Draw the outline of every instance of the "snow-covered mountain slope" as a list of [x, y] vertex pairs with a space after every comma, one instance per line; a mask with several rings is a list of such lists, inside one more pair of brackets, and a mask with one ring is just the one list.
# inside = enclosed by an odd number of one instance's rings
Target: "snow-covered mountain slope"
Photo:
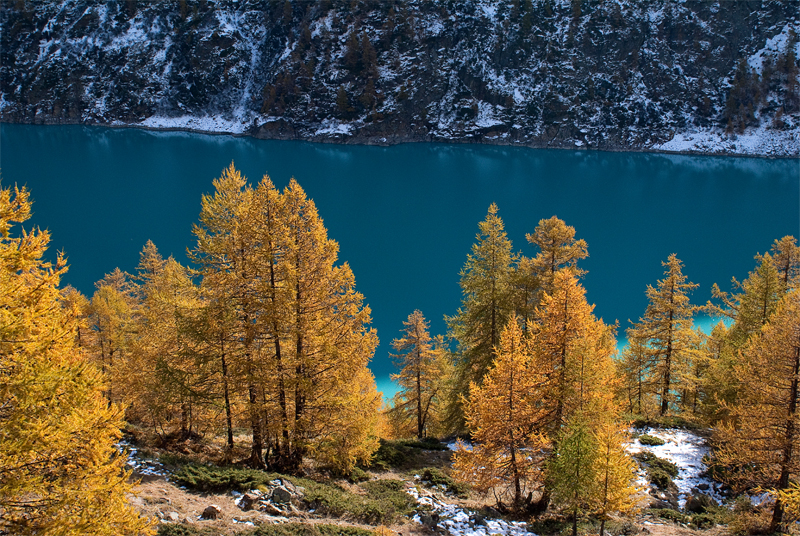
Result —
[[178, 2], [65, 0], [61, 2], [21, 1], [0, 3], [0, 120], [9, 122], [132, 125], [247, 134], [259, 137], [381, 144], [409, 141], [474, 141], [544, 147], [657, 150], [796, 156], [800, 153], [799, 0], [728, 1], [654, 0], [450, 0], [442, 3], [419, 0], [304, 1], [182, 0]]

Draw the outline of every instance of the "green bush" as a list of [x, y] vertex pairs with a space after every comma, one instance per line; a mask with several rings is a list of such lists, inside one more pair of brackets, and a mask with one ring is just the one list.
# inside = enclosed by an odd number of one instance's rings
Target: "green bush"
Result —
[[646, 451], [642, 451], [634, 454], [633, 457], [640, 462], [651, 468], [661, 470], [674, 478], [678, 476], [679, 472], [677, 465], [665, 459], [658, 457], [651, 453]]
[[427, 437], [422, 439], [401, 440], [400, 442], [409, 447], [426, 450], [435, 450], [444, 451], [450, 449], [447, 445], [434, 438]]
[[421, 480], [432, 486], [443, 486], [447, 488], [447, 490], [462, 498], [466, 498], [468, 493], [469, 487], [465, 484], [456, 481], [451, 477], [440, 470], [436, 468], [426, 468], [422, 470]]
[[717, 524], [714, 516], [707, 513], [693, 515], [691, 519], [691, 524], [700, 529], [706, 529], [714, 527]]
[[181, 467], [174, 475], [174, 480], [190, 489], [207, 492], [221, 492], [233, 490], [245, 491], [263, 486], [281, 475], [253, 469], [234, 467], [222, 467], [192, 463]]
[[398, 441], [388, 441], [381, 438], [379, 448], [375, 453], [371, 461], [371, 466], [384, 471], [394, 468], [399, 468], [409, 466], [413, 453], [412, 448], [405, 445]]
[[361, 482], [368, 481], [370, 478], [369, 474], [362, 469], [358, 467], [354, 467], [349, 476], [348, 475], [348, 480], [352, 483], [357, 483]]
[[658, 437], [647, 434], [643, 434], [638, 437], [639, 442], [643, 445], [654, 446], [660, 446], [665, 444], [664, 440]]
[[191, 525], [175, 524], [159, 524], [157, 532], [157, 536], [218, 536], [218, 531], [208, 528], [199, 528]]
[[368, 530], [355, 527], [340, 526], [325, 524], [311, 524], [289, 523], [287, 524], [269, 525], [265, 525], [249, 531], [240, 533], [236, 536], [373, 536], [373, 532]]
[[305, 499], [311, 507], [319, 511], [333, 516], [349, 518], [371, 524], [384, 524], [391, 523], [402, 516], [410, 515], [416, 506], [416, 501], [404, 491], [404, 482], [397, 480], [381, 480], [366, 482], [359, 486], [366, 492], [366, 496], [357, 495], [346, 491], [337, 486], [318, 483], [304, 480], [299, 483], [306, 488]]
[[679, 523], [683, 523], [688, 524], [691, 520], [689, 517], [677, 511], [669, 509], [649, 509], [645, 511], [653, 515], [662, 519], [673, 521]]
[[648, 468], [647, 472], [648, 478], [651, 484], [662, 490], [667, 490], [672, 482], [672, 478], [666, 473], [660, 470], [656, 469]]
[[672, 479], [678, 476], [679, 470], [675, 464], [667, 460], [658, 457], [651, 453], [646, 451], [634, 453], [633, 457], [643, 465], [649, 481], [654, 485], [660, 489], [668, 489], [672, 483]]

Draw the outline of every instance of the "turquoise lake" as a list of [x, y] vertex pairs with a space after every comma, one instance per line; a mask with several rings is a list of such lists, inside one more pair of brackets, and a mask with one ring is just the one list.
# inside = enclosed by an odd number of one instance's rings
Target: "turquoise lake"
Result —
[[391, 394], [389, 347], [413, 309], [420, 309], [430, 321], [432, 334], [445, 333], [444, 314], [453, 315], [460, 303], [459, 273], [490, 204], [496, 202], [515, 249], [529, 256], [536, 252], [525, 240], [541, 219], [556, 215], [576, 228], [576, 236], [587, 240], [590, 257], [583, 262], [588, 299], [607, 323], [619, 320], [621, 331], [645, 311], [645, 288], [664, 275], [661, 263], [673, 252], [685, 263], [684, 273], [700, 287], [693, 293], [693, 304], [705, 303], [715, 282], [728, 291], [733, 275], [741, 281], [754, 266], [753, 255], [768, 251], [775, 238], [800, 234], [800, 160], [549, 150], [477, 145], [413, 144], [385, 147], [331, 145], [183, 133], [73, 126], [0, 125], [0, 169], [3, 185], [27, 185], [32, 194], [35, 215], [29, 223], [52, 231], [51, 253], [63, 249], [71, 266], [64, 282], [91, 296], [95, 282], [116, 267], [133, 272], [143, 243], [151, 238], [162, 252], [186, 263], [185, 250], [193, 245], [191, 229], [199, 214], [201, 195], [212, 191], [212, 182], [231, 161], [255, 184], [267, 172], [278, 187], [284, 187], [293, 175], [315, 202], [331, 237], [340, 243], [340, 260], [349, 262], [356, 276], [356, 286], [370, 305], [381, 342], [371, 366], [381, 389]]

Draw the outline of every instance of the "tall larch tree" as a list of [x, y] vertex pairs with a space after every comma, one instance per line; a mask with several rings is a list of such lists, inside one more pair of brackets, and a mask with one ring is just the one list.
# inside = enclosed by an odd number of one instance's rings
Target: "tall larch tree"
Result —
[[415, 310], [403, 323], [405, 327], [402, 337], [393, 341], [392, 345], [397, 354], [392, 355], [395, 364], [401, 371], [392, 375], [392, 380], [398, 382], [400, 389], [394, 398], [390, 416], [400, 432], [406, 428], [405, 423], [413, 423], [416, 436], [421, 439], [426, 436], [430, 427], [430, 420], [437, 418], [434, 414], [438, 406], [437, 402], [444, 393], [448, 376], [448, 357], [442, 345], [437, 345], [429, 333], [429, 324], [420, 310]]
[[[741, 283], [733, 277], [731, 293], [721, 291], [715, 283], [712, 288], [712, 300], [704, 308], [709, 315], [725, 318], [732, 324], [724, 330], [724, 340], [719, 338], [722, 334], [721, 328], [717, 333], [718, 337], [707, 344], [706, 357], [708, 362], [707, 379], [704, 386], [704, 405], [703, 412], [713, 421], [723, 420], [729, 417], [727, 407], [735, 402], [738, 395], [740, 379], [735, 370], [735, 366], [740, 360], [740, 354], [750, 339], [758, 334], [776, 310], [777, 306], [787, 289], [771, 255], [767, 253], [755, 255], [757, 265]], [[787, 271], [791, 272], [791, 262]]]
[[263, 447], [265, 442], [262, 377], [257, 343], [270, 323], [265, 313], [256, 284], [261, 261], [259, 257], [257, 227], [259, 209], [253, 201], [254, 192], [239, 171], [231, 164], [214, 183], [214, 195], [203, 195], [201, 203], [200, 223], [193, 228], [198, 243], [190, 253], [190, 258], [198, 266], [197, 273], [202, 277], [204, 290], [208, 299], [216, 303], [225, 302], [235, 320], [226, 334], [229, 343], [225, 355], [234, 361], [240, 380], [245, 387], [248, 412], [252, 438], [249, 465], [259, 468], [265, 467]]
[[481, 385], [472, 382], [466, 406], [466, 420], [474, 442], [472, 451], [461, 446], [455, 455], [454, 464], [455, 478], [469, 483], [477, 490], [483, 492], [493, 491], [501, 509], [524, 512], [532, 502], [532, 495], [542, 477], [537, 456], [547, 444], [547, 440], [537, 429], [536, 423], [542, 420], [542, 407], [531, 395], [537, 382], [543, 381], [541, 375], [531, 364], [530, 342], [523, 332], [516, 317], [512, 317], [502, 333], [497, 358]]
[[149, 520], [141, 519], [124, 497], [132, 489], [123, 460], [113, 444], [121, 437], [122, 410], [103, 395], [104, 376], [77, 344], [79, 319], [59, 288], [60, 279], [67, 269], [65, 260], [60, 254], [54, 265], [43, 260], [49, 240], [49, 233], [34, 230], [11, 236], [12, 225], [28, 220], [30, 214], [30, 202], [26, 189], [0, 189], [0, 533], [21, 535], [138, 535], [150, 532]]
[[641, 415], [652, 415], [655, 403], [653, 399], [654, 387], [653, 383], [655, 366], [645, 341], [634, 338], [628, 340], [628, 344], [624, 347], [617, 362], [618, 374], [621, 380], [620, 387], [620, 397], [626, 401], [628, 412]]
[[593, 499], [593, 506], [596, 513], [600, 516], [601, 522], [599, 536], [605, 536], [605, 524], [611, 513], [619, 513], [626, 514], [638, 508], [640, 488], [636, 484], [638, 473], [638, 467], [625, 450], [625, 446], [629, 439], [624, 424], [615, 415], [613, 420], [609, 419], [597, 423], [594, 433], [598, 450], [595, 462], [596, 482], [596, 493]]
[[377, 446], [377, 439], [368, 433], [376, 427], [381, 400], [368, 366], [378, 342], [375, 330], [369, 327], [372, 312], [363, 302], [363, 296], [355, 290], [355, 278], [348, 264], [337, 265], [339, 243], [330, 239], [314, 203], [293, 178], [283, 192], [286, 216], [286, 249], [287, 285], [292, 293], [285, 331], [294, 374], [292, 379], [294, 419], [287, 469], [296, 470], [306, 453], [318, 452], [332, 443], [321, 440], [336, 428], [331, 426], [355, 405], [371, 410], [360, 419], [359, 440], [334, 458], [339, 471], [349, 470], [357, 458], [365, 462]]
[[727, 317], [734, 322], [729, 333], [730, 342], [737, 348], [742, 348], [752, 334], [759, 332], [774, 312], [778, 303], [784, 294], [786, 288], [770, 254], [756, 255], [757, 268], [749, 273], [747, 278], [741, 283], [732, 277], [732, 285], [734, 289], [730, 294], [722, 291], [715, 283], [712, 288], [712, 297], [722, 304], [710, 302], [705, 307], [711, 315]]
[[130, 350], [135, 334], [139, 303], [135, 284], [130, 280], [130, 275], [117, 268], [95, 284], [96, 290], [91, 299], [88, 312], [90, 330], [87, 345], [93, 360], [100, 365], [101, 369], [108, 376], [106, 395], [110, 402], [120, 402], [126, 396], [122, 393], [125, 363], [131, 358]]
[[[495, 349], [499, 344], [501, 330], [506, 324], [511, 313], [511, 297], [510, 280], [515, 256], [512, 251], [512, 243], [507, 237], [497, 206], [493, 203], [489, 208], [486, 218], [479, 225], [479, 233], [460, 275], [460, 284], [462, 292], [462, 305], [454, 316], [445, 318], [448, 325], [449, 336], [458, 342], [455, 385], [454, 393], [466, 393], [471, 383], [479, 385], [496, 356]], [[450, 411], [454, 428], [462, 428], [464, 415], [459, 399], [454, 398]]]
[[581, 371], [581, 366], [596, 364], [587, 361], [588, 353], [597, 357], [597, 365], [611, 364], [610, 357], [613, 352], [613, 338], [608, 338], [608, 327], [594, 317], [593, 306], [588, 304], [585, 298], [585, 290], [575, 275], [566, 270], [559, 270], [553, 279], [552, 294], [545, 293], [535, 313], [538, 319], [533, 331], [535, 337], [534, 348], [537, 367], [548, 379], [538, 390], [541, 405], [548, 408], [549, 420], [541, 423], [551, 438], [557, 438], [571, 411], [583, 402], [582, 388], [590, 388]]
[[[718, 463], [726, 467], [731, 476], [731, 483], [740, 490], [758, 486], [781, 492], [790, 489], [790, 482], [798, 476], [800, 468], [800, 416], [798, 412], [800, 372], [800, 290], [793, 290], [782, 298], [776, 311], [757, 336], [751, 337], [742, 353], [742, 359], [736, 366], [736, 374], [740, 379], [740, 390], [738, 400], [730, 409], [733, 418], [719, 427], [716, 436], [718, 447], [716, 453]], [[779, 529], [784, 520], [785, 506], [779, 499], [775, 504], [770, 531]]]
[[600, 453], [600, 448], [592, 432], [590, 419], [583, 412], [579, 411], [570, 416], [560, 434], [554, 454], [549, 461], [547, 469], [548, 477], [548, 486], [552, 491], [552, 499], [571, 513], [572, 521], [572, 535], [577, 536], [577, 525], [580, 514], [591, 509], [593, 497], [598, 493], [598, 481], [596, 472], [597, 460]]
[[672, 400], [673, 374], [675, 367], [679, 365], [682, 359], [686, 359], [693, 335], [692, 326], [694, 312], [697, 308], [689, 303], [689, 293], [699, 285], [688, 282], [682, 271], [682, 264], [675, 254], [671, 254], [666, 262], [661, 263], [666, 269], [663, 279], [658, 281], [657, 287], [648, 286], [646, 292], [649, 302], [643, 317], [627, 331], [629, 339], [636, 339], [641, 344], [646, 345], [655, 365], [655, 373], [658, 380], [660, 405], [659, 415], [664, 416], [668, 411]]
[[215, 386], [219, 378], [207, 354], [197, 351], [193, 335], [195, 316], [202, 308], [199, 291], [189, 276], [187, 269], [172, 258], [163, 259], [152, 242], [147, 243], [141, 254], [136, 278], [139, 282], [140, 310], [137, 326], [137, 335], [133, 348], [135, 368], [130, 367], [127, 374], [129, 381], [138, 383], [137, 399], [128, 399], [130, 406], [149, 416], [146, 420], [158, 424], [159, 430], [169, 433], [178, 433], [180, 438], [185, 439], [196, 433], [195, 426], [203, 421], [202, 415], [204, 408], [210, 406], [218, 393]]

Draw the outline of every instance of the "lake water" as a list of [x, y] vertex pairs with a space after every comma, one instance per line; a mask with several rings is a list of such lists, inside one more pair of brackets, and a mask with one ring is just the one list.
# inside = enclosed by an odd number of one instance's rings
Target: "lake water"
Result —
[[32, 223], [52, 231], [51, 248], [66, 251], [71, 267], [64, 281], [90, 296], [95, 282], [116, 267], [132, 272], [145, 241], [151, 238], [162, 252], [186, 263], [185, 248], [194, 246], [190, 227], [198, 220], [201, 194], [212, 192], [212, 182], [231, 161], [255, 184], [266, 172], [281, 189], [293, 175], [314, 200], [330, 234], [340, 245], [340, 259], [349, 262], [356, 276], [356, 286], [370, 304], [381, 344], [371, 365], [380, 387], [391, 393], [389, 347], [413, 309], [420, 309], [430, 321], [432, 334], [445, 333], [444, 314], [452, 315], [460, 304], [459, 274], [488, 206], [495, 201], [514, 247], [529, 256], [535, 253], [523, 237], [534, 230], [539, 220], [557, 215], [587, 241], [590, 257], [583, 262], [588, 299], [607, 322], [619, 320], [622, 329], [642, 314], [646, 305], [645, 288], [664, 275], [661, 263], [673, 252], [685, 263], [684, 273], [701, 287], [693, 294], [693, 303], [706, 303], [713, 282], [728, 290], [731, 276], [743, 279], [754, 266], [754, 254], [767, 251], [777, 237], [800, 234], [800, 161], [742, 158], [552, 150], [473, 145], [409, 144], [390, 147], [349, 146], [261, 140], [185, 133], [74, 126], [1, 125], [0, 130], [0, 169], [3, 185], [28, 185], [34, 202]]

